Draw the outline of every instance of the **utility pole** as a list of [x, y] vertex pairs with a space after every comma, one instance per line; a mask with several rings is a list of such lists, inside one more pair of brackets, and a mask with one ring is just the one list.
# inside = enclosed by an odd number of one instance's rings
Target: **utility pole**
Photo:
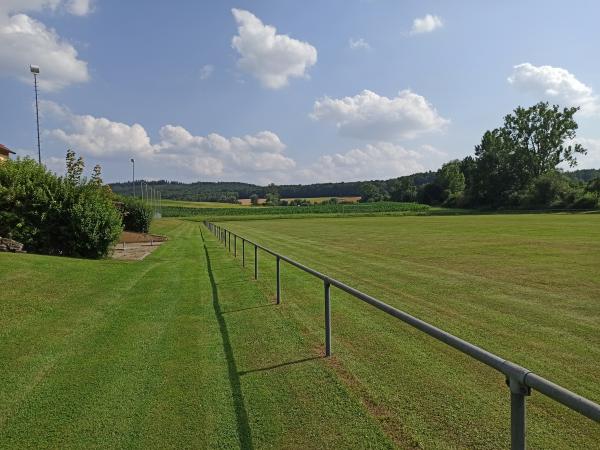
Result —
[[130, 161], [132, 164], [132, 183], [133, 193], [133, 197], [135, 197], [135, 162], [134, 158], [131, 158]]
[[34, 65], [30, 65], [30, 72], [33, 74], [34, 78], [35, 101], [36, 103], [36, 113], [37, 135], [38, 159], [39, 164], [41, 165], [41, 148], [40, 141], [39, 118], [38, 95], [37, 80], [37, 76], [40, 72], [39, 66]]

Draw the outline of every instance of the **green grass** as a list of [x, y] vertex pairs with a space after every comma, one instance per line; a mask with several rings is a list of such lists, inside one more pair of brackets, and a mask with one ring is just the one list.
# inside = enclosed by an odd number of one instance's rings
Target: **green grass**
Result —
[[243, 205], [232, 203], [210, 202], [182, 201], [178, 200], [162, 199], [161, 202], [163, 207], [171, 207], [194, 208], [235, 208]]
[[234, 208], [194, 208], [172, 207], [163, 207], [162, 212], [164, 217], [187, 217], [196, 216], [201, 219], [208, 218], [214, 218], [234, 216], [247, 218], [265, 216], [301, 216], [317, 214], [336, 215], [398, 213], [426, 213], [431, 208], [427, 205], [412, 203], [384, 202], [369, 203], [343, 204], [328, 205], [318, 204], [307, 206], [252, 207]]
[[[253, 252], [246, 248], [247, 269], [240, 268], [241, 242], [236, 260], [198, 222], [167, 219], [157, 221], [152, 231], [172, 238], [142, 262], [100, 261], [0, 253], [0, 448], [237, 448], [507, 448], [509, 440], [509, 393], [500, 374], [357, 300], [332, 289], [334, 358], [323, 357], [323, 283], [286, 265], [282, 265], [283, 305], [274, 306], [274, 259], [259, 253], [259, 282], [252, 281]], [[530, 369], [595, 401], [600, 401], [600, 214], [521, 215], [325, 218], [226, 222], [228, 227]], [[600, 426], [535, 392], [528, 402], [528, 440], [531, 449], [595, 448], [600, 440]]]
[[275, 307], [229, 256], [225, 255], [211, 236], [204, 241], [197, 223], [161, 219], [151, 231], [170, 236], [170, 240], [142, 262], [96, 261], [29, 255], [0, 255], [0, 448], [349, 448], [366, 442], [377, 448], [389, 448], [393, 445], [354, 392], [338, 379], [334, 368], [320, 356], [319, 350], [286, 308]]
[[[223, 222], [230, 229], [375, 296], [399, 308], [515, 362], [596, 402], [600, 402], [600, 214], [522, 214], [518, 215], [383, 217]], [[425, 448], [507, 448], [509, 440], [509, 393], [500, 374], [355, 299], [333, 289], [332, 296], [334, 366], [338, 377], [359, 397], [389, 436], [402, 448], [415, 443]], [[536, 392], [528, 400], [528, 442], [532, 449], [596, 448], [600, 439], [600, 426]], [[284, 264], [282, 271], [283, 300], [287, 313], [317, 342], [322, 342], [322, 282]], [[274, 258], [259, 253], [260, 287], [271, 296], [274, 291]], [[247, 254], [252, 265], [252, 251]]]

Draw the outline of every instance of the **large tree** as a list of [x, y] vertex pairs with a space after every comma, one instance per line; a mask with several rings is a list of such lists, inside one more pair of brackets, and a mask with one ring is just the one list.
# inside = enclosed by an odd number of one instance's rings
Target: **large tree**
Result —
[[529, 108], [519, 107], [505, 117], [503, 127], [488, 131], [484, 135], [480, 144], [475, 147], [475, 172], [468, 189], [472, 203], [497, 206], [511, 202], [511, 198], [530, 185], [536, 178], [555, 170], [559, 164], [566, 162], [572, 167], [576, 165], [577, 154], [585, 154], [586, 150], [579, 144], [573, 142], [578, 126], [573, 117], [579, 108], [574, 107], [561, 109], [557, 105], [551, 106], [545, 102], [541, 102]]
[[506, 115], [503, 131], [509, 141], [518, 160], [525, 164], [528, 172], [534, 178], [553, 170], [562, 162], [567, 162], [571, 168], [577, 164], [576, 154], [585, 154], [586, 151], [580, 143], [573, 143], [578, 126], [574, 118], [575, 113], [580, 109], [577, 107], [565, 108], [561, 111], [558, 105], [551, 106], [546, 102], [541, 102], [529, 108], [518, 107], [513, 114]]

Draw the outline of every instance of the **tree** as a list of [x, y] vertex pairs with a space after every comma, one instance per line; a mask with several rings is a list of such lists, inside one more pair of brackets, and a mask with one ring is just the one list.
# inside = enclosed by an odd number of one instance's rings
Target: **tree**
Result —
[[66, 180], [73, 184], [80, 184], [84, 168], [84, 161], [81, 156], [77, 158], [75, 153], [72, 149], [68, 149], [66, 155]]
[[577, 162], [576, 158], [577, 154], [587, 154], [586, 150], [580, 143], [571, 143], [576, 136], [577, 124], [574, 119], [574, 115], [581, 108], [577, 107], [565, 108], [561, 111], [558, 105], [549, 106], [548, 102], [541, 102], [527, 109], [520, 107], [516, 108], [513, 114], [506, 115], [503, 129], [503, 133], [510, 142], [518, 161], [524, 163], [530, 178], [536, 178], [543, 174], [555, 169], [560, 163], [565, 162], [571, 167], [576, 166]]
[[279, 204], [280, 196], [279, 198], [279, 193], [277, 187], [274, 183], [272, 183], [267, 186], [266, 200], [266, 204], [270, 206], [276, 206]]
[[444, 190], [444, 200], [453, 199], [463, 195], [465, 188], [465, 177], [461, 170], [461, 162], [458, 160], [454, 160], [444, 164], [438, 172], [436, 179], [436, 183]]
[[390, 182], [388, 185], [391, 201], [404, 202], [415, 202], [417, 198], [417, 188], [414, 183], [412, 177], [401, 177], [403, 178], [398, 178]]
[[522, 192], [530, 187], [532, 182], [542, 175], [555, 170], [560, 163], [565, 162], [574, 167], [577, 162], [576, 158], [578, 154], [585, 154], [586, 150], [579, 144], [571, 142], [576, 136], [577, 124], [573, 118], [578, 108], [565, 108], [561, 111], [558, 105], [550, 107], [548, 103], [541, 102], [529, 108], [518, 107], [510, 114], [505, 117], [503, 127], [488, 131], [483, 135], [481, 143], [475, 147], [475, 170], [470, 172], [467, 189], [469, 199], [473, 205], [501, 206], [517, 201]]
[[256, 193], [252, 193], [254, 194], [250, 195], [250, 201], [252, 206], [257, 206], [259, 203], [259, 197]]
[[600, 200], [600, 177], [595, 178], [589, 181], [586, 187], [586, 191], [595, 194], [597, 204]]
[[370, 182], [366, 182], [361, 185], [361, 197], [360, 202], [374, 202], [386, 200], [388, 194], [382, 190], [379, 186], [374, 183]]
[[91, 178], [91, 182], [99, 186], [101, 186], [103, 183], [101, 176], [101, 166], [98, 164], [96, 164], [93, 169], [92, 175]]

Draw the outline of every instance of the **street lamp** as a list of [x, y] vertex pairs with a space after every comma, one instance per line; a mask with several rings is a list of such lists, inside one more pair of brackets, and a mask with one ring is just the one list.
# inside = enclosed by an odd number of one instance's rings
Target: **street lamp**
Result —
[[135, 197], [135, 162], [134, 158], [131, 158], [130, 161], [132, 164], [132, 179], [133, 193], [133, 197]]
[[37, 135], [38, 157], [39, 164], [41, 164], [41, 150], [40, 141], [39, 120], [38, 97], [37, 80], [37, 76], [40, 72], [39, 66], [35, 65], [30, 65], [30, 72], [33, 74], [34, 78], [35, 102], [36, 100], [36, 113]]

